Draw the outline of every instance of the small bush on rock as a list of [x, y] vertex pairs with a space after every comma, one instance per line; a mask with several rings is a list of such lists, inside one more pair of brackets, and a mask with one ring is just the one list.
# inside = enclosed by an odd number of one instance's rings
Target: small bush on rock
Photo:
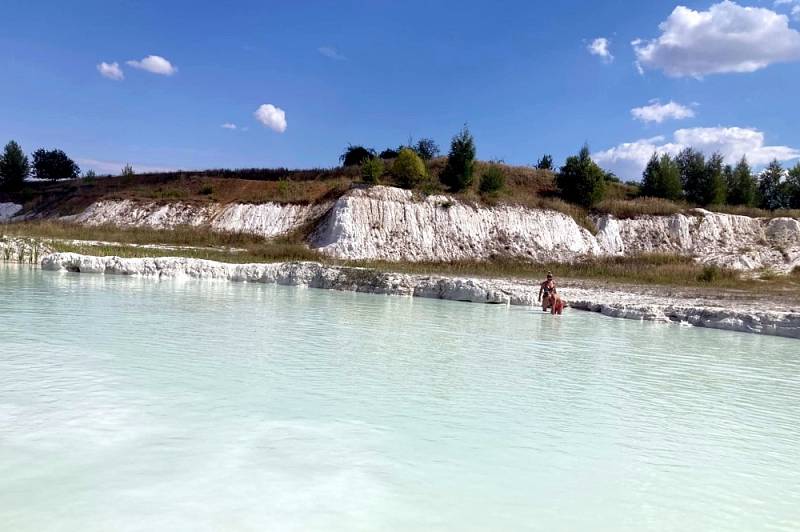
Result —
[[427, 171], [424, 162], [412, 149], [404, 148], [400, 152], [392, 166], [391, 172], [397, 181], [399, 185], [405, 188], [414, 188], [423, 182], [427, 176]]
[[501, 169], [497, 165], [492, 165], [485, 170], [481, 176], [479, 187], [480, 192], [484, 194], [491, 194], [499, 191], [505, 186], [505, 177]]
[[384, 175], [385, 167], [383, 160], [379, 158], [371, 158], [369, 159], [365, 159], [361, 164], [360, 172], [362, 179], [365, 183], [374, 185], [380, 183], [380, 178]]

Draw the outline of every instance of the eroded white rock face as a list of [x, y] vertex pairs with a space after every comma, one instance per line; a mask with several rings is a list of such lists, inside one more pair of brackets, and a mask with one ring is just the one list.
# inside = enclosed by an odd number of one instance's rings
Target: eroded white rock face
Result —
[[[67, 253], [55, 253], [42, 258], [42, 269], [55, 271], [143, 276], [160, 279], [203, 279], [278, 284], [392, 295], [400, 295], [482, 303], [536, 306], [538, 286], [534, 283], [503, 280], [412, 275], [379, 272], [360, 268], [327, 266], [313, 262], [301, 262], [262, 264], [232, 264], [189, 258], [138, 258], [98, 257]], [[722, 303], [698, 298], [677, 300], [673, 298], [599, 288], [577, 288], [562, 285], [561, 290], [570, 307], [598, 312], [609, 316], [640, 320], [687, 323], [692, 325], [729, 330], [800, 338], [800, 314], [795, 310], [763, 310], [758, 304]]]
[[595, 222], [599, 231], [594, 236], [568, 216], [557, 212], [512, 206], [475, 207], [444, 196], [431, 196], [426, 199], [415, 199], [411, 192], [387, 187], [353, 190], [338, 200], [312, 238], [310, 243], [324, 253], [338, 258], [419, 261], [481, 260], [498, 255], [537, 261], [573, 261], [589, 256], [652, 253], [680, 254], [695, 257], [700, 262], [742, 270], [770, 268], [783, 274], [800, 265], [800, 221], [787, 218], [770, 220], [715, 213], [699, 209], [689, 215], [645, 216], [635, 219], [618, 220], [608, 216], [596, 217]]
[[643, 216], [635, 219], [615, 220], [606, 217], [598, 221], [599, 232], [596, 238], [608, 252], [626, 255], [642, 253], [674, 253], [692, 256], [701, 262], [741, 270], [772, 268], [778, 272], [785, 273], [800, 265], [800, 221], [788, 218], [779, 218], [771, 220], [716, 213], [697, 208], [694, 215], [688, 216], [681, 214], [670, 216]]
[[0, 236], [0, 261], [27, 263], [34, 264], [38, 263], [41, 258], [53, 251], [49, 247], [38, 240], [27, 238]]
[[22, 205], [10, 202], [0, 202], [0, 222], [4, 222], [9, 220], [22, 210], [23, 206]]
[[598, 254], [602, 251], [595, 238], [570, 217], [560, 213], [514, 206], [476, 207], [441, 196], [433, 196], [420, 200], [415, 200], [411, 192], [395, 188], [378, 186], [367, 189], [357, 189], [339, 198], [323, 223], [312, 236], [312, 246], [328, 255], [340, 258], [421, 261], [480, 260], [496, 255], [514, 256], [536, 261], [550, 260], [554, 261], [571, 260], [577, 256]]
[[699, 209], [688, 215], [650, 216], [621, 220], [608, 216], [596, 217], [595, 223], [599, 231], [594, 235], [560, 212], [514, 206], [477, 207], [446, 196], [415, 197], [410, 191], [389, 187], [378, 186], [350, 191], [335, 202], [317, 205], [243, 204], [138, 203], [131, 201], [104, 201], [95, 203], [72, 220], [90, 225], [109, 224], [169, 229], [180, 225], [205, 226], [217, 231], [240, 232], [269, 237], [285, 234], [326, 215], [311, 236], [309, 244], [323, 253], [336, 258], [361, 260], [421, 261], [485, 260], [499, 255], [537, 262], [568, 262], [591, 256], [665, 253], [692, 256], [701, 262], [742, 270], [769, 268], [783, 274], [800, 265], [800, 221], [788, 218], [770, 220], [715, 213]]
[[148, 227], [156, 229], [172, 229], [181, 225], [196, 226], [206, 226], [215, 231], [239, 232], [267, 237], [272, 237], [288, 233], [319, 217], [330, 207], [326, 204], [310, 205], [280, 204], [276, 203], [250, 204], [232, 204], [224, 205], [216, 203], [198, 205], [182, 202], [163, 204], [152, 202], [142, 203], [129, 200], [113, 201], [97, 201], [77, 216], [69, 217], [70, 221], [90, 225], [114, 224], [119, 226]]

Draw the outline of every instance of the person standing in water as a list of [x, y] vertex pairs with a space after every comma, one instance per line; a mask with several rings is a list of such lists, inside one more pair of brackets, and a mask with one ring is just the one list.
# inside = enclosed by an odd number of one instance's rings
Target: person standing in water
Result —
[[542, 305], [542, 309], [545, 313], [547, 311], [550, 303], [550, 293], [556, 291], [556, 285], [551, 272], [547, 272], [547, 277], [545, 281], [541, 283], [539, 292], [538, 296], [538, 300]]

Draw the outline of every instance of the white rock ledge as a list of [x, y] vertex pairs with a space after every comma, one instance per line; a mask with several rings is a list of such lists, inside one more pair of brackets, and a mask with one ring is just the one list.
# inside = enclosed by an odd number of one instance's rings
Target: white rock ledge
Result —
[[[327, 266], [316, 262], [233, 264], [179, 257], [145, 258], [98, 257], [70, 253], [53, 253], [42, 258], [42, 269], [54, 271], [144, 276], [160, 279], [206, 279], [299, 286], [379, 294], [399, 295], [471, 302], [532, 306], [536, 305], [538, 285], [519, 281], [458, 278], [378, 272], [363, 268]], [[562, 289], [570, 307], [622, 318], [664, 322], [679, 322], [703, 327], [787, 337], [800, 339], [800, 311], [766, 311], [733, 302], [715, 303], [700, 299], [682, 299], [679, 305], [674, 298], [607, 289], [588, 289], [565, 285]]]

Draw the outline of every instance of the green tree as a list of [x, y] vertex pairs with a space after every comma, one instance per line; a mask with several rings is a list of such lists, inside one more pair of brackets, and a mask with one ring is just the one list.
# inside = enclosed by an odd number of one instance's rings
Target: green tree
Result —
[[740, 205], [751, 206], [755, 205], [757, 189], [757, 183], [747, 159], [743, 156], [733, 169], [729, 182], [728, 189], [728, 202], [733, 205]]
[[399, 150], [394, 149], [390, 148], [387, 148], [380, 153], [379, 156], [382, 159], [392, 159], [396, 158], [399, 154]]
[[440, 149], [436, 142], [430, 138], [421, 138], [413, 148], [414, 150], [423, 160], [428, 161], [439, 155]]
[[378, 184], [385, 170], [384, 161], [380, 158], [367, 158], [362, 161], [360, 171], [362, 179], [365, 183], [372, 184]]
[[60, 149], [46, 150], [40, 148], [33, 153], [33, 173], [36, 178], [54, 181], [61, 179], [76, 179], [80, 173], [80, 167]]
[[726, 203], [727, 193], [727, 183], [724, 172], [724, 159], [719, 153], [715, 153], [707, 160], [700, 190], [699, 203], [703, 205], [709, 205], [714, 204], [719, 205]]
[[680, 176], [680, 172], [677, 162], [668, 154], [662, 154], [660, 157], [654, 152], [643, 174], [641, 189], [641, 194], [644, 196], [663, 198], [671, 200], [677, 200], [681, 198], [682, 194], [682, 188]]
[[372, 158], [375, 157], [375, 151], [359, 145], [348, 145], [344, 152], [340, 155], [339, 159], [343, 166], [357, 166], [361, 164], [364, 159]]
[[552, 156], [549, 154], [545, 154], [536, 162], [536, 168], [543, 170], [547, 170], [551, 171], [554, 169], [553, 160]]
[[6, 144], [2, 157], [0, 157], [0, 187], [7, 191], [17, 191], [21, 189], [25, 180], [28, 176], [30, 172], [30, 168], [28, 159], [17, 142], [12, 140]]
[[499, 166], [493, 164], [490, 166], [482, 173], [479, 184], [479, 189], [481, 193], [490, 194], [497, 192], [505, 186], [505, 177], [502, 170]]
[[781, 183], [784, 171], [781, 165], [777, 160], [773, 160], [764, 171], [760, 175], [758, 188], [760, 199], [760, 206], [765, 209], [772, 210], [786, 207], [786, 203]]
[[590, 207], [602, 200], [605, 192], [604, 172], [591, 158], [588, 145], [584, 145], [577, 155], [568, 157], [556, 177], [556, 182], [565, 200], [585, 206]]
[[419, 185], [427, 176], [427, 171], [424, 163], [420, 157], [410, 148], [402, 149], [392, 165], [391, 172], [400, 185], [405, 188], [413, 188]]
[[681, 181], [686, 199], [691, 202], [698, 203], [702, 203], [702, 193], [706, 170], [705, 159], [703, 154], [691, 148], [685, 148], [677, 155], [676, 160], [680, 173]]
[[798, 163], [788, 171], [785, 182], [785, 187], [787, 199], [788, 207], [794, 209], [800, 209], [800, 163]]
[[446, 165], [441, 175], [441, 179], [442, 183], [454, 191], [460, 191], [470, 187], [473, 181], [474, 164], [476, 153], [474, 140], [466, 125], [452, 140]]

